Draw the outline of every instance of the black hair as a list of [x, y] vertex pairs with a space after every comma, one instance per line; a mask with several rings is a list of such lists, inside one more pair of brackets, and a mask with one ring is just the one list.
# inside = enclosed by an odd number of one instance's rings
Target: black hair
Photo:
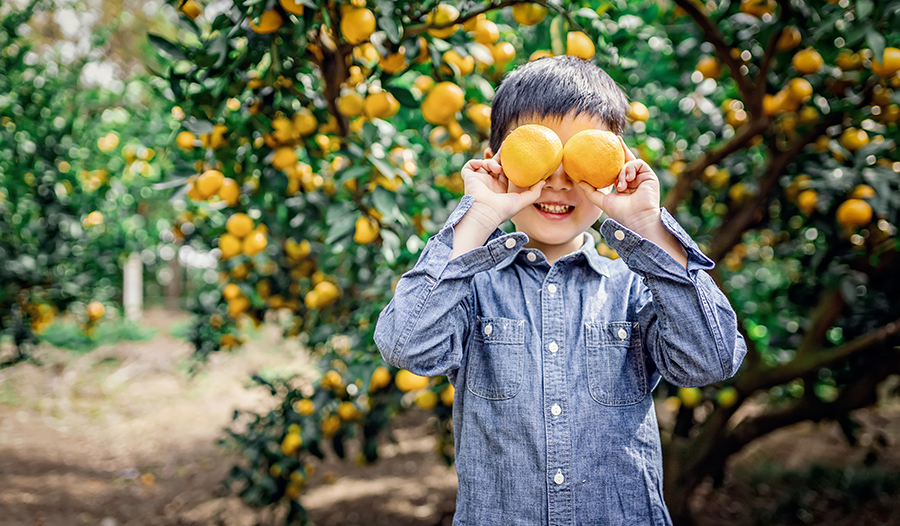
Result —
[[491, 112], [491, 124], [490, 147], [493, 152], [497, 152], [506, 136], [517, 123], [533, 118], [584, 116], [599, 118], [613, 133], [623, 134], [629, 109], [627, 97], [611, 77], [601, 68], [593, 63], [574, 56], [556, 56], [543, 58], [524, 64], [508, 74], [503, 80], [494, 97]]

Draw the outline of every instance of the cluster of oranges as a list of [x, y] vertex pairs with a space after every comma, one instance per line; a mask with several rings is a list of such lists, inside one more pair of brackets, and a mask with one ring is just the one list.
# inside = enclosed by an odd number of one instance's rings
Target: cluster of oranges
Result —
[[263, 251], [267, 245], [267, 230], [265, 225], [256, 226], [252, 218], [241, 211], [230, 216], [226, 223], [226, 231], [219, 239], [220, 258], [224, 260], [230, 259], [240, 254], [251, 257]]

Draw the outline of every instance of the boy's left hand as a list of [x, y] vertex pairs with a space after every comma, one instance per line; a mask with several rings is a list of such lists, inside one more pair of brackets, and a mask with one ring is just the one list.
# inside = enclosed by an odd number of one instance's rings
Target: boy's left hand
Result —
[[608, 189], [596, 189], [584, 182], [579, 183], [589, 200], [601, 209], [611, 218], [628, 228], [640, 234], [645, 228], [657, 226], [660, 221], [660, 186], [658, 178], [649, 165], [636, 157], [620, 138], [625, 154], [625, 163], [618, 177], [614, 194]]

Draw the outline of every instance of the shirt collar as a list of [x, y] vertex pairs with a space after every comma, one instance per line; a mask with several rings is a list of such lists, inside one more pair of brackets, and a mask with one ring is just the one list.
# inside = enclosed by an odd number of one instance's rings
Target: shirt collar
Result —
[[[589, 265], [595, 272], [606, 277], [610, 277], [609, 268], [607, 262], [604, 257], [599, 254], [596, 249], [593, 237], [587, 233], [583, 233], [584, 241], [581, 247], [575, 252], [563, 257], [566, 258], [578, 258], [582, 257], [586, 258]], [[533, 250], [537, 253], [536, 249], [531, 249], [521, 246], [515, 257], [509, 257], [499, 264], [496, 268], [501, 269], [505, 268], [520, 258], [524, 258], [527, 251]], [[522, 264], [532, 264], [534, 263], [526, 261]]]

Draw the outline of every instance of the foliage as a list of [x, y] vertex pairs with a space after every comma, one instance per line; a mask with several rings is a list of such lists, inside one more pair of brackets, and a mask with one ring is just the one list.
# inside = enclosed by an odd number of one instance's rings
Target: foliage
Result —
[[[150, 185], [160, 177], [163, 167], [152, 146], [165, 143], [169, 129], [155, 116], [168, 110], [147, 79], [132, 78], [121, 93], [85, 86], [83, 76], [87, 59], [66, 66], [48, 50], [40, 52], [18, 35], [36, 10], [49, 7], [35, 0], [21, 11], [9, 10], [0, 20], [0, 113], [0, 315], [0, 338], [10, 338], [14, 354], [0, 358], [0, 367], [31, 359], [30, 349], [60, 311], [71, 308], [85, 321], [86, 339], [99, 317], [87, 315], [88, 301], [111, 302], [120, 294], [121, 267], [127, 254], [156, 245], [159, 233], [155, 220], [169, 213], [164, 203], [152, 193]], [[93, 311], [102, 317], [102, 303]]]
[[[153, 34], [150, 41], [170, 61], [165, 74], [182, 119], [174, 181], [195, 219], [184, 242], [207, 247], [219, 258], [220, 284], [202, 295], [194, 308], [201, 316], [192, 337], [200, 355], [240, 344], [235, 325], [241, 320], [261, 321], [270, 311], [321, 360], [320, 376], [310, 379], [257, 379], [279, 402], [268, 415], [235, 414], [245, 428], [230, 430], [230, 441], [242, 449], [247, 460], [228, 479], [252, 506], [287, 505], [290, 520], [302, 521], [303, 508], [296, 500], [326, 442], [340, 455], [344, 439], [355, 435], [370, 462], [375, 437], [395, 413], [417, 404], [438, 412], [441, 452], [449, 454], [449, 410], [440, 400], [448, 384], [443, 378], [402, 386], [398, 375], [369, 390], [379, 359], [371, 337], [374, 323], [400, 273], [413, 265], [426, 239], [440, 227], [462, 190], [458, 170], [467, 158], [480, 155], [488, 135], [484, 110], [504, 72], [539, 54], [577, 53], [602, 65], [635, 101], [626, 141], [657, 168], [667, 192], [664, 203], [720, 266], [713, 274], [733, 300], [751, 349], [742, 374], [725, 385], [671, 393], [666, 405], [678, 411], [674, 428], [665, 430], [667, 500], [677, 521], [688, 521], [687, 498], [705, 476], [720, 477], [728, 456], [765, 432], [805, 419], [834, 418], [846, 423], [851, 409], [871, 403], [875, 384], [900, 368], [893, 344], [899, 330], [898, 280], [889, 270], [897, 263], [900, 166], [896, 145], [900, 79], [893, 54], [899, 42], [898, 1], [839, 3], [640, 1], [566, 1], [542, 4], [550, 15], [528, 20], [517, 2], [458, 2], [458, 19], [447, 6], [401, 0], [281, 3], [272, 0], [229, 5], [225, 11], [207, 18], [198, 2], [182, 4], [181, 35], [174, 41]], [[749, 401], [766, 402], [763, 414], [731, 418]], [[463, 92], [461, 101], [440, 82], [454, 82]]]

